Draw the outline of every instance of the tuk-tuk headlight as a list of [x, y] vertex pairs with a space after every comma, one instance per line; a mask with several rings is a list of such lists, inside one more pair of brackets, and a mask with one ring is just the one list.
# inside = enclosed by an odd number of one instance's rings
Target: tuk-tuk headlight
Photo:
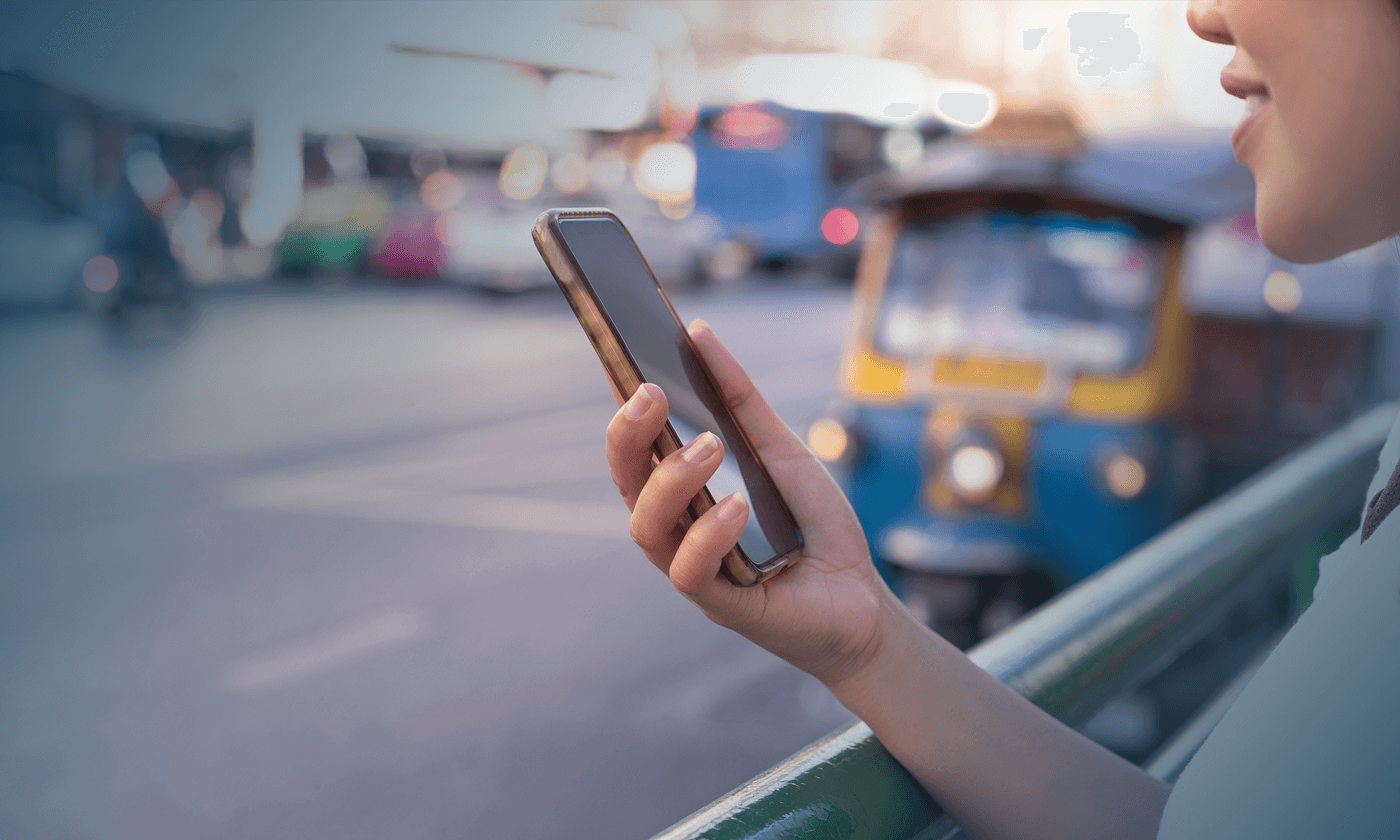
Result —
[[1003, 478], [1005, 467], [1004, 459], [993, 445], [978, 442], [958, 445], [951, 449], [946, 460], [945, 476], [948, 484], [959, 497], [968, 502], [981, 502], [990, 497]]
[[1108, 490], [1116, 497], [1123, 500], [1130, 500], [1138, 496], [1146, 486], [1148, 477], [1147, 469], [1142, 459], [1125, 452], [1115, 452], [1102, 459], [1100, 468], [1103, 481]]
[[820, 460], [834, 462], [839, 460], [850, 451], [852, 442], [850, 433], [844, 424], [833, 418], [824, 417], [815, 421], [808, 429], [807, 442], [810, 449]]

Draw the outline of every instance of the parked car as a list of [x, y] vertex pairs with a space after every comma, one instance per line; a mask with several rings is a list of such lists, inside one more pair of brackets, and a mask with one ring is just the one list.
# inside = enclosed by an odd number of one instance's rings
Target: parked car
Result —
[[605, 192], [592, 190], [571, 196], [547, 189], [528, 201], [511, 200], [502, 196], [492, 175], [471, 175], [461, 203], [439, 215], [435, 228], [447, 243], [442, 275], [451, 282], [486, 291], [509, 293], [556, 286], [529, 236], [537, 215], [552, 207], [609, 207], [624, 221], [660, 282], [671, 287], [681, 287], [701, 281], [704, 255], [715, 238], [715, 225], [700, 213], [678, 220], [663, 217], [654, 204], [628, 188]]
[[[52, 306], [77, 303], [84, 293], [83, 270], [88, 261], [102, 254], [102, 234], [89, 219], [58, 211], [33, 194], [12, 186], [0, 184], [0, 306]], [[107, 286], [107, 277], [94, 278], [93, 283], [104, 293], [117, 283], [114, 275]]]
[[312, 187], [305, 191], [301, 209], [285, 229], [277, 249], [278, 265], [284, 273], [294, 275], [319, 270], [346, 273], [359, 272], [365, 265], [371, 242], [388, 213], [388, 203], [378, 185], [368, 181], [343, 181]]
[[419, 197], [416, 182], [387, 184], [388, 208], [370, 247], [369, 260], [374, 269], [384, 276], [400, 278], [436, 278], [441, 275], [446, 259], [446, 246], [439, 228], [439, 215], [427, 208]]

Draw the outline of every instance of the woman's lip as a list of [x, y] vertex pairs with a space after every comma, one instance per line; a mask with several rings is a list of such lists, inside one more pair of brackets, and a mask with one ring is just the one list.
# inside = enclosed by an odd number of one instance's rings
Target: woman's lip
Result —
[[1228, 65], [1220, 74], [1220, 83], [1222, 87], [1229, 95], [1242, 99], [1246, 99], [1254, 95], [1267, 95], [1267, 88], [1262, 81], [1235, 71]]
[[1231, 139], [1232, 146], [1238, 147], [1244, 135], [1260, 116], [1271, 105], [1271, 100], [1265, 96], [1255, 101], [1251, 102], [1249, 110], [1232, 132]]

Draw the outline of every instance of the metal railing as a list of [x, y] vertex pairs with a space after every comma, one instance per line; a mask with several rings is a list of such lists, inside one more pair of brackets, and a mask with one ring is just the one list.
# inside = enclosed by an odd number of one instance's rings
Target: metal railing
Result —
[[[1376, 470], [1378, 454], [1400, 406], [1389, 404], [1375, 407], [1330, 435], [1277, 463], [1227, 495], [1187, 517], [1109, 567], [1066, 592], [1009, 629], [968, 652], [973, 661], [1061, 720], [1076, 727], [1109, 701], [1139, 686], [1213, 629], [1237, 605], [1325, 533], [1358, 518], [1367, 484]], [[906, 771], [881, 747], [865, 724], [857, 721], [804, 750], [664, 832], [656, 840], [806, 837], [859, 838], [863, 840], [931, 840], [957, 836], [957, 828]], [[1209, 706], [1182, 737], [1203, 739], [1213, 725]], [[1185, 759], [1156, 761], [1161, 773], [1178, 773]], [[1195, 752], [1191, 743], [1178, 743], [1167, 755]]]

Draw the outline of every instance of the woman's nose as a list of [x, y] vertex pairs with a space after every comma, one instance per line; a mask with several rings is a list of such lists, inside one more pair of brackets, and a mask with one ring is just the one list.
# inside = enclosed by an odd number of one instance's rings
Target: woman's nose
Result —
[[1223, 0], [1191, 0], [1187, 14], [1187, 23], [1197, 36], [1209, 42], [1230, 45], [1234, 42], [1229, 30], [1223, 6]]

